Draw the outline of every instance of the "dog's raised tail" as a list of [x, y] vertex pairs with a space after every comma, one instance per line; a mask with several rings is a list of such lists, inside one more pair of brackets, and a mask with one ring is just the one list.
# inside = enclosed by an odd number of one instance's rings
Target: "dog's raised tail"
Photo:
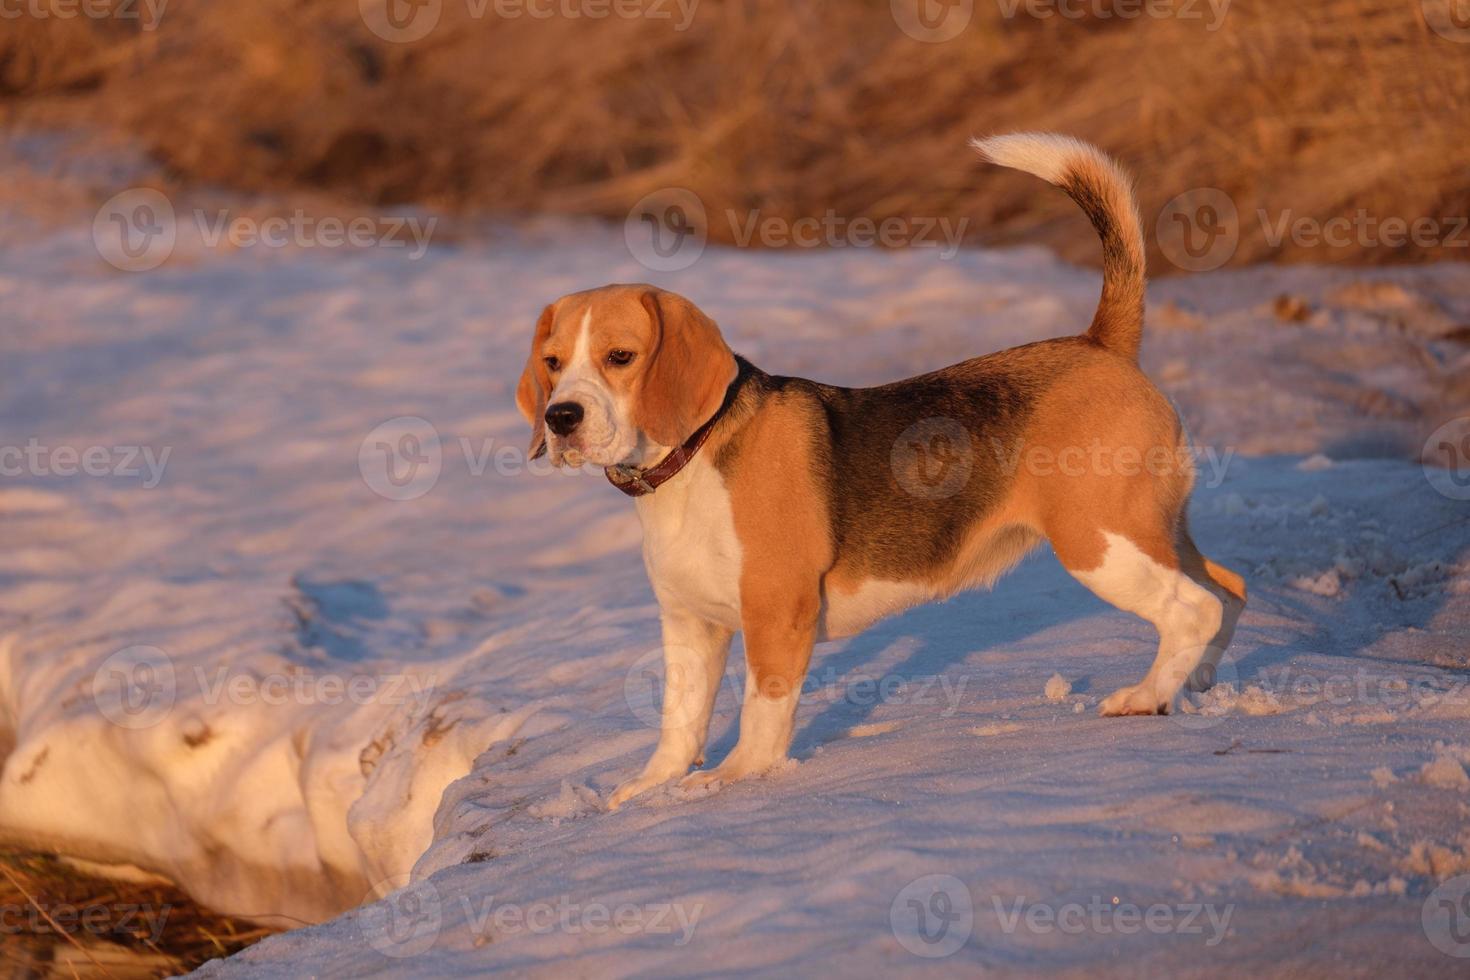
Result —
[[972, 146], [989, 162], [1031, 173], [1064, 189], [1088, 216], [1102, 240], [1104, 260], [1104, 282], [1101, 299], [1087, 335], [1104, 347], [1137, 362], [1142, 336], [1146, 278], [1146, 263], [1143, 230], [1129, 177], [1112, 159], [1090, 144], [1062, 135], [1043, 133], [1017, 133], [972, 140]]

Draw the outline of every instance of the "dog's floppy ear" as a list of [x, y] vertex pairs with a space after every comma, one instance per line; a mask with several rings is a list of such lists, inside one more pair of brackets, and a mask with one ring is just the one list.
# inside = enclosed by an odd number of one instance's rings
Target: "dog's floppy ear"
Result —
[[640, 299], [652, 322], [655, 342], [642, 377], [634, 412], [636, 425], [662, 446], [679, 446], [719, 409], [726, 391], [738, 371], [734, 356], [724, 341], [716, 325], [691, 302], [676, 294], [650, 287]]
[[516, 400], [517, 407], [532, 425], [533, 430], [528, 450], [531, 459], [537, 459], [546, 452], [544, 417], [550, 386], [549, 374], [540, 354], [542, 345], [550, 332], [554, 317], [555, 303], [546, 307], [538, 320], [531, 345], [530, 353], [517, 387]]

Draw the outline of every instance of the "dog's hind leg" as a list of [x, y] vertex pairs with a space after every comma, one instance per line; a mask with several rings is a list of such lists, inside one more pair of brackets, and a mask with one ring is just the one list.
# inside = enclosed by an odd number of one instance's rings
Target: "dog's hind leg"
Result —
[[1206, 558], [1199, 552], [1190, 535], [1185, 515], [1181, 515], [1176, 545], [1181, 568], [1194, 582], [1212, 593], [1223, 603], [1222, 625], [1208, 646], [1199, 668], [1193, 671], [1185, 684], [1190, 691], [1206, 691], [1215, 683], [1221, 658], [1231, 642], [1237, 622], [1246, 605], [1248, 593], [1243, 578], [1236, 573]]
[[1153, 624], [1161, 636], [1156, 658], [1146, 677], [1138, 684], [1121, 689], [1103, 700], [1100, 710], [1103, 715], [1169, 714], [1182, 687], [1206, 658], [1224, 623], [1224, 603], [1185, 572], [1174, 549], [1163, 537], [1138, 535], [1149, 551], [1124, 534], [1091, 529], [1073, 535], [1084, 540], [1052, 540], [1059, 558], [1070, 573], [1102, 599]]

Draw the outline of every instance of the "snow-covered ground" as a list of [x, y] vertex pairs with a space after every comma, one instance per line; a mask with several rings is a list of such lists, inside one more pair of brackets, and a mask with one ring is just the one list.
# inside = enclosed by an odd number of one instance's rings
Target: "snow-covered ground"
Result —
[[[159, 270], [126, 274], [102, 262], [85, 227], [0, 245], [0, 716], [0, 831], [7, 839], [172, 878], [214, 908], [297, 926], [203, 973], [296, 976], [508, 971], [554, 976], [1002, 970], [1022, 975], [1293, 973], [1464, 975], [1470, 940], [1470, 779], [1470, 503], [1416, 461], [1432, 431], [1469, 411], [1470, 345], [1440, 338], [1470, 319], [1470, 272], [1463, 266], [1390, 271], [1261, 269], [1163, 281], [1154, 286], [1144, 365], [1177, 402], [1204, 456], [1191, 519], [1203, 550], [1247, 576], [1252, 597], [1220, 686], [1171, 718], [1100, 719], [1098, 700], [1141, 676], [1153, 656], [1148, 627], [1098, 602], [1043, 552], [988, 592], [917, 610], [817, 652], [788, 768], [699, 799], [663, 790], [609, 815], [601, 800], [644, 762], [657, 736], [658, 625], [632, 506], [597, 474], [528, 469], [512, 392], [539, 308], [560, 293], [609, 281], [650, 280], [688, 294], [720, 322], [734, 347], [768, 370], [851, 384], [880, 382], [1086, 325], [1098, 280], [1039, 251], [766, 253], [711, 249], [684, 272], [652, 274], [631, 258], [619, 228], [549, 224], [429, 249], [180, 248]], [[716, 711], [714, 760], [733, 745], [739, 649]]]

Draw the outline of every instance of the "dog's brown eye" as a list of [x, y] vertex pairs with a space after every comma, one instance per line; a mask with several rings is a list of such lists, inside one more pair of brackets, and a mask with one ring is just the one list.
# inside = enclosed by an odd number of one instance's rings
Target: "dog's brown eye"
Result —
[[616, 366], [625, 366], [631, 363], [635, 357], [634, 352], [621, 349], [614, 349], [608, 355], [607, 359], [609, 364]]
[[543, 359], [546, 366], [550, 371], [555, 371], [559, 369], [560, 365], [559, 358], [552, 356], [548, 356]]

